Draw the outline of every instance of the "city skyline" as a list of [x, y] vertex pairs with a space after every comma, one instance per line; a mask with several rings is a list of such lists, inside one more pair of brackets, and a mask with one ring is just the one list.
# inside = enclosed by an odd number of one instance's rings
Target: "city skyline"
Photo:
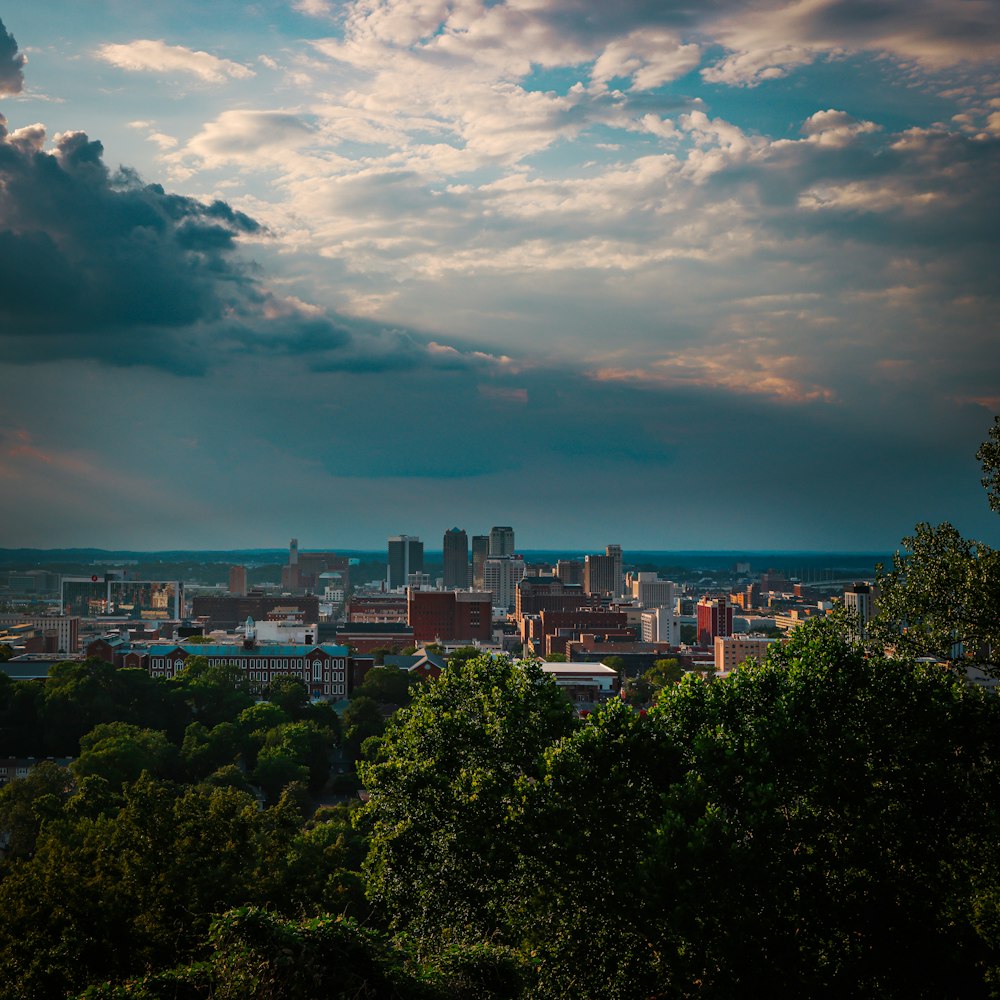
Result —
[[168, 2], [152, 8], [14, 0], [0, 8], [0, 340], [5, 390], [0, 406], [1, 547], [153, 549], [278, 547], [293, 535], [346, 549], [377, 550], [393, 530], [436, 541], [453, 524], [473, 535], [512, 523], [520, 548], [582, 551], [614, 541], [626, 550], [891, 551], [918, 521], [952, 521], [964, 534], [998, 544], [974, 455], [1000, 405], [996, 256], [1000, 214], [1000, 11], [988, 3], [884, 0], [876, 15], [844, 0], [599, 5], [575, 0], [476, 2]]

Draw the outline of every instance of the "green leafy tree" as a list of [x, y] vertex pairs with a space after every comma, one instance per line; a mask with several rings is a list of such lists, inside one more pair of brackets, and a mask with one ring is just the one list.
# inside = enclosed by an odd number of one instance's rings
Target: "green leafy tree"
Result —
[[176, 771], [178, 754], [175, 746], [168, 741], [164, 733], [141, 728], [124, 722], [99, 724], [80, 741], [80, 755], [71, 765], [72, 774], [79, 779], [92, 775], [104, 778], [114, 790], [134, 781], [145, 771], [160, 777], [172, 776]]
[[236, 905], [266, 901], [263, 888], [280, 853], [252, 798], [236, 791], [199, 785], [184, 790], [145, 775], [125, 789], [120, 807], [113, 811], [68, 808], [42, 826], [33, 856], [12, 866], [0, 884], [0, 996], [33, 998], [62, 997], [91, 983], [171, 967], [201, 947], [214, 913]]
[[797, 630], [787, 648], [772, 650], [769, 661], [711, 686], [688, 679], [667, 689], [644, 718], [613, 702], [578, 731], [548, 749], [538, 781], [522, 783], [522, 882], [511, 895], [524, 942], [538, 963], [540, 983], [535, 995], [592, 997], [765, 995], [777, 980], [794, 996], [984, 997], [984, 971], [999, 953], [990, 928], [990, 864], [1000, 827], [994, 805], [1000, 746], [1000, 701], [936, 668], [872, 657], [844, 640], [838, 623], [816, 622]]
[[4, 856], [8, 861], [29, 856], [33, 853], [38, 834], [43, 822], [58, 812], [57, 804], [68, 797], [71, 785], [71, 775], [66, 769], [48, 761], [42, 761], [31, 769], [26, 777], [10, 782], [0, 789], [0, 834], [6, 834], [7, 841]]
[[95, 657], [82, 662], [68, 661], [54, 665], [44, 686], [42, 716], [47, 753], [57, 756], [75, 756], [82, 736], [100, 723], [125, 722], [144, 728], [155, 728], [169, 733], [179, 740], [186, 711], [181, 700], [177, 699], [175, 690], [141, 670], [118, 670], [111, 664]]
[[268, 686], [265, 693], [268, 701], [282, 709], [291, 719], [296, 720], [303, 718], [310, 704], [308, 687], [300, 677], [285, 675], [275, 677]]
[[509, 659], [484, 656], [444, 673], [434, 684], [421, 687], [411, 706], [398, 712], [389, 722], [375, 761], [358, 764], [370, 800], [358, 815], [371, 831], [371, 849], [366, 865], [371, 898], [384, 909], [394, 927], [407, 929], [429, 948], [446, 939], [482, 941], [497, 933], [505, 924], [503, 901], [517, 870], [519, 830], [511, 824], [511, 803], [521, 781], [538, 774], [542, 752], [552, 741], [572, 731], [576, 721], [571, 705], [537, 663], [513, 664]]
[[233, 721], [244, 709], [255, 703], [254, 687], [242, 667], [236, 664], [210, 665], [206, 657], [191, 656], [186, 659], [184, 668], [168, 682], [184, 699], [195, 719], [210, 728], [220, 722]]
[[985, 441], [981, 445], [976, 454], [976, 458], [981, 464], [983, 473], [982, 484], [986, 492], [991, 509], [1000, 514], [1000, 415], [997, 415]]
[[[927, 523], [917, 524], [913, 536], [905, 537], [889, 571], [879, 564], [877, 578], [879, 592], [876, 617], [866, 627], [875, 642], [892, 647], [902, 655], [930, 656], [955, 664], [970, 662], [995, 675], [1000, 669], [1000, 553], [981, 542], [965, 538], [946, 521], [935, 528]], [[1000, 514], [1000, 419], [998, 415], [976, 455], [984, 474], [982, 481], [991, 507]]]
[[47, 751], [44, 724], [44, 707], [45, 689], [44, 684], [34, 681], [12, 681], [6, 673], [0, 672], [0, 743], [6, 753], [21, 756], [41, 756]]
[[380, 736], [385, 730], [386, 719], [377, 702], [369, 697], [364, 696], [353, 699], [344, 711], [343, 721], [345, 728], [345, 737], [344, 742], [346, 755], [353, 760], [360, 751], [360, 747], [368, 738]]
[[300, 761], [296, 755], [285, 747], [276, 746], [262, 748], [251, 778], [264, 791], [269, 803], [276, 803], [287, 785], [297, 782], [306, 783], [309, 778], [309, 768]]
[[955, 663], [967, 659], [996, 670], [1000, 662], [1000, 553], [981, 543], [963, 538], [951, 524], [943, 523], [935, 528], [928, 524], [917, 524], [914, 535], [903, 539], [903, 549], [895, 554], [891, 571], [878, 570], [878, 614], [867, 629], [874, 639], [897, 649], [900, 653], [921, 656], [927, 655]]
[[412, 699], [412, 690], [415, 685], [420, 683], [420, 678], [396, 667], [384, 666], [371, 668], [367, 673], [361, 685], [357, 686], [351, 694], [351, 700], [362, 698], [369, 698], [378, 703], [397, 706], [408, 705]]
[[478, 658], [483, 653], [480, 649], [474, 646], [465, 646], [457, 649], [450, 653], [447, 661], [449, 668], [455, 668], [470, 660]]
[[224, 788], [232, 788], [247, 794], [252, 794], [252, 788], [242, 768], [234, 764], [228, 764], [211, 773], [204, 779], [204, 783], [213, 787]]
[[190, 780], [198, 781], [222, 767], [236, 762], [240, 757], [240, 731], [234, 723], [222, 722], [210, 730], [198, 722], [193, 722], [187, 728], [181, 748], [181, 755], [186, 772]]
[[313, 722], [291, 722], [275, 728], [268, 733], [261, 756], [275, 751], [292, 758], [307, 769], [309, 789], [315, 793], [322, 789], [329, 777], [330, 765], [330, 752], [334, 743], [333, 733], [321, 729]]
[[654, 701], [663, 688], [679, 682], [683, 677], [685, 672], [677, 658], [663, 658], [655, 661], [651, 667], [636, 678], [629, 678], [625, 685], [626, 701], [635, 707], [647, 705]]

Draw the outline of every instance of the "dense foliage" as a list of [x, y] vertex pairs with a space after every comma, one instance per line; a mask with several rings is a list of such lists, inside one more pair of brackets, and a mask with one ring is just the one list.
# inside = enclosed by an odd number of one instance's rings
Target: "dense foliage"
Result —
[[[987, 673], [1000, 673], [1000, 552], [981, 541], [965, 538], [949, 522], [935, 526], [925, 523], [916, 524], [913, 535], [904, 538], [890, 569], [878, 568], [878, 614], [868, 627], [871, 637], [880, 644], [887, 644], [903, 655], [926, 656], [963, 665], [975, 665]], [[998, 415], [977, 454], [984, 474], [982, 480], [990, 507], [1000, 515], [1000, 419]]]
[[[77, 758], [68, 770], [46, 762], [0, 791], [0, 995], [26, 999], [151, 1000], [450, 998], [730, 998], [743, 996], [953, 998], [1000, 997], [1000, 699], [946, 664], [992, 663], [1000, 614], [998, 554], [945, 526], [919, 526], [882, 582], [884, 604], [871, 632], [890, 641], [890, 655], [855, 640], [857, 624], [836, 617], [807, 623], [758, 663], [711, 684], [660, 660], [620, 698], [581, 720], [539, 665], [463, 654], [433, 683], [380, 671], [358, 690], [341, 720], [328, 706], [312, 705], [299, 681], [277, 682], [258, 703], [238, 671], [193, 658], [180, 676], [167, 682], [93, 661], [59, 665], [46, 685], [0, 678], [0, 737], [15, 753], [64, 753]], [[337, 743], [358, 763], [368, 803], [315, 808]], [[996, 487], [998, 423], [980, 454], [988, 490]], [[927, 652], [946, 662], [919, 662], [907, 654]]]
[[775, 647], [768, 662], [711, 685], [692, 678], [664, 689], [655, 708], [644, 716], [618, 701], [560, 735], [547, 715], [515, 709], [513, 725], [489, 712], [491, 705], [524, 697], [524, 682], [479, 663], [470, 675], [447, 680], [389, 725], [377, 762], [364, 770], [373, 798], [363, 814], [371, 822], [370, 891], [426, 954], [461, 941], [490, 940], [522, 951], [535, 964], [534, 996], [622, 997], [764, 994], [779, 981], [795, 996], [984, 996], [984, 976], [997, 959], [997, 941], [977, 915], [994, 904], [997, 882], [982, 859], [994, 856], [1000, 837], [997, 794], [1000, 763], [1000, 701], [936, 667], [868, 657], [833, 623], [801, 628], [787, 648]]

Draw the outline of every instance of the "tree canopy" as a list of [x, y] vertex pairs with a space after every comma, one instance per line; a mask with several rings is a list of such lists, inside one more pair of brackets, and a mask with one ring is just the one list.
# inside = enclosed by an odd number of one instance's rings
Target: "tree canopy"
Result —
[[997, 963], [1000, 940], [989, 929], [997, 881], [992, 862], [1000, 833], [997, 806], [1000, 752], [1000, 701], [937, 667], [871, 656], [850, 641], [841, 623], [817, 621], [798, 629], [787, 646], [713, 686], [688, 678], [664, 688], [651, 712], [641, 714], [615, 699], [584, 722], [576, 722], [534, 669], [475, 660], [464, 673], [430, 686], [389, 725], [376, 760], [360, 767], [372, 798], [361, 814], [370, 831], [369, 891], [393, 923], [431, 953], [455, 941], [495, 941], [534, 956], [533, 997], [735, 996], [767, 993], [777, 981], [799, 996], [984, 996], [984, 971]]
[[[891, 570], [878, 566], [877, 616], [868, 624], [868, 632], [877, 643], [890, 646], [903, 655], [930, 656], [944, 662], [974, 664], [993, 674], [1000, 670], [1000, 552], [982, 542], [965, 538], [950, 523], [944, 522], [935, 527], [927, 523], [916, 524], [914, 534], [903, 539], [901, 549], [895, 553]], [[977, 454], [985, 474], [982, 480], [991, 508], [1000, 514], [1000, 417], [996, 418]]]

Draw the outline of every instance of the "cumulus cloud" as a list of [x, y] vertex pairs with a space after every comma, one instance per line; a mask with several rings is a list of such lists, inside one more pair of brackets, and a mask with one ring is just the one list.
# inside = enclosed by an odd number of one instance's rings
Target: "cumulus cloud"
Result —
[[423, 340], [409, 331], [360, 321], [347, 324], [314, 304], [270, 289], [264, 276], [237, 253], [239, 239], [264, 234], [259, 222], [219, 200], [208, 203], [166, 192], [159, 184], [145, 184], [128, 168], [112, 173], [104, 164], [102, 144], [79, 131], [57, 134], [48, 150], [46, 130], [40, 123], [9, 131], [0, 116], [0, 335], [8, 361], [32, 362], [84, 357], [113, 365], [147, 365], [180, 374], [200, 374], [236, 356], [294, 357], [313, 371], [354, 371], [503, 368], [505, 359]]
[[861, 121], [844, 112], [831, 109], [814, 113], [803, 125], [801, 131], [812, 141], [825, 145], [844, 146], [860, 135], [878, 132], [881, 128], [872, 121]]
[[214, 120], [205, 124], [186, 146], [184, 154], [195, 157], [206, 166], [215, 167], [228, 163], [260, 164], [266, 162], [291, 163], [289, 152], [313, 139], [314, 129], [301, 115], [289, 111], [240, 109], [223, 112]]
[[190, 74], [207, 83], [222, 83], [230, 79], [248, 79], [255, 75], [253, 70], [239, 63], [204, 52], [169, 44], [162, 40], [139, 39], [129, 43], [119, 44], [108, 43], [99, 47], [96, 54], [102, 60], [121, 69], [169, 74]]
[[[170, 194], [157, 185], [145, 185], [128, 170], [112, 174], [102, 161], [103, 146], [79, 131], [56, 135], [52, 151], [45, 151], [45, 127], [35, 125], [9, 132], [0, 125], [0, 311], [11, 357], [38, 358], [62, 351], [133, 363], [178, 349], [176, 341], [160, 341], [148, 332], [157, 329], [177, 330], [220, 317], [248, 296], [252, 284], [233, 254], [237, 237], [258, 231], [258, 224], [219, 200], [210, 204]], [[199, 367], [196, 358], [185, 367]]]
[[22, 91], [24, 79], [23, 74], [23, 68], [27, 60], [25, 56], [18, 51], [18, 47], [15, 39], [6, 29], [1, 19], [0, 21], [0, 96], [17, 94]]
[[333, 4], [328, 0], [296, 0], [292, 5], [293, 9], [308, 16], [315, 17], [330, 17], [333, 13]]
[[636, 90], [648, 90], [684, 75], [698, 66], [701, 59], [701, 48], [696, 44], [682, 44], [675, 34], [662, 30], [639, 30], [609, 43], [595, 62], [590, 76], [594, 83], [605, 88], [611, 79], [621, 77], [627, 78]]
[[915, 62], [932, 69], [996, 61], [1000, 36], [1000, 21], [991, 0], [970, 0], [957, 4], [949, 0], [883, 0], [875, 5], [847, 0], [773, 0], [769, 3], [747, 6], [737, 2], [708, 14], [701, 26], [729, 51], [721, 60], [703, 70], [704, 79], [714, 83], [753, 86], [783, 76], [820, 58], [861, 52], [887, 55], [905, 62]]

